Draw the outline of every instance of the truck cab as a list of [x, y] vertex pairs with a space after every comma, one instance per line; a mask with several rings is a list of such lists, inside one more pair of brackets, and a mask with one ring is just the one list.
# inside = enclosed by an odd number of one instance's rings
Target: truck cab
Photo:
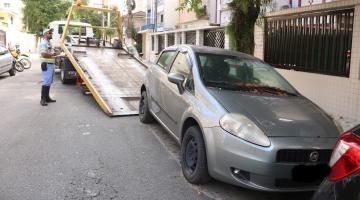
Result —
[[[93, 40], [94, 36], [93, 27], [92, 29], [91, 24], [87, 23], [79, 22], [70, 22], [68, 37], [66, 39], [66, 43], [69, 43], [73, 45], [78, 45], [82, 43], [86, 43], [87, 39]], [[60, 41], [66, 22], [67, 21], [54, 21], [49, 23], [49, 28], [53, 28], [54, 29], [52, 43], [55, 48], [60, 47]]]

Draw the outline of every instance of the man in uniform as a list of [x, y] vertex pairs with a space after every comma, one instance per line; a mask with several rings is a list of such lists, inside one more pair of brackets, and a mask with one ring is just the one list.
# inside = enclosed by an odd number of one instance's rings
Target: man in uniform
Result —
[[55, 52], [50, 42], [51, 38], [52, 40], [52, 35], [53, 29], [46, 28], [43, 32], [43, 40], [40, 45], [39, 48], [41, 64], [42, 76], [43, 83], [42, 84], [41, 95], [41, 99], [40, 104], [43, 106], [47, 106], [47, 103], [56, 102], [56, 100], [54, 100], [49, 97], [50, 87], [53, 82], [54, 70], [55, 56], [59, 55], [60, 53], [59, 52]]

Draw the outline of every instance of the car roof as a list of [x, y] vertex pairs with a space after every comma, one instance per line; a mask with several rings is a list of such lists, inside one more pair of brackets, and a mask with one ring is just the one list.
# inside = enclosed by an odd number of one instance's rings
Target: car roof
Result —
[[220, 48], [204, 46], [188, 45], [176, 45], [168, 47], [164, 50], [176, 50], [180, 48], [186, 48], [190, 49], [195, 53], [214, 54], [222, 55], [235, 56], [243, 58], [250, 59], [259, 60], [259, 59], [251, 55], [243, 53], [236, 51], [228, 50]]

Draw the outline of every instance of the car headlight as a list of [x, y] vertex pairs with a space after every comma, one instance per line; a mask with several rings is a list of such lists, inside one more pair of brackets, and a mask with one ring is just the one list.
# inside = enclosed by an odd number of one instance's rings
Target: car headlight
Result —
[[249, 119], [246, 117], [240, 114], [235, 114], [231, 113], [223, 116], [220, 120], [220, 126], [226, 131], [233, 135], [252, 143], [258, 145], [265, 147], [267, 147], [271, 145], [269, 138], [261, 131], [259, 127]]

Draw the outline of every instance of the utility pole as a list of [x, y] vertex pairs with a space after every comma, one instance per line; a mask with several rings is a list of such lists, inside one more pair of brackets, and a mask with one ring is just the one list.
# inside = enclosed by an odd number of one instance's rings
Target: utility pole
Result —
[[[100, 30], [102, 31], [103, 45], [104, 47], [105, 45], [105, 30], [104, 29]], [[104, 12], [100, 12], [102, 13], [102, 27], [105, 27], [105, 19]], [[104, 1], [106, 0], [102, 0], [102, 7], [104, 7], [105, 2]]]
[[132, 27], [133, 20], [133, 16], [132, 11], [136, 8], [136, 4], [135, 0], [126, 0], [126, 4], [128, 12], [127, 17], [127, 36], [128, 38], [132, 38], [132, 31], [133, 25]]
[[158, 1], [157, 0], [153, 0], [155, 1], [154, 16], [154, 32], [157, 32], [157, 9]]

